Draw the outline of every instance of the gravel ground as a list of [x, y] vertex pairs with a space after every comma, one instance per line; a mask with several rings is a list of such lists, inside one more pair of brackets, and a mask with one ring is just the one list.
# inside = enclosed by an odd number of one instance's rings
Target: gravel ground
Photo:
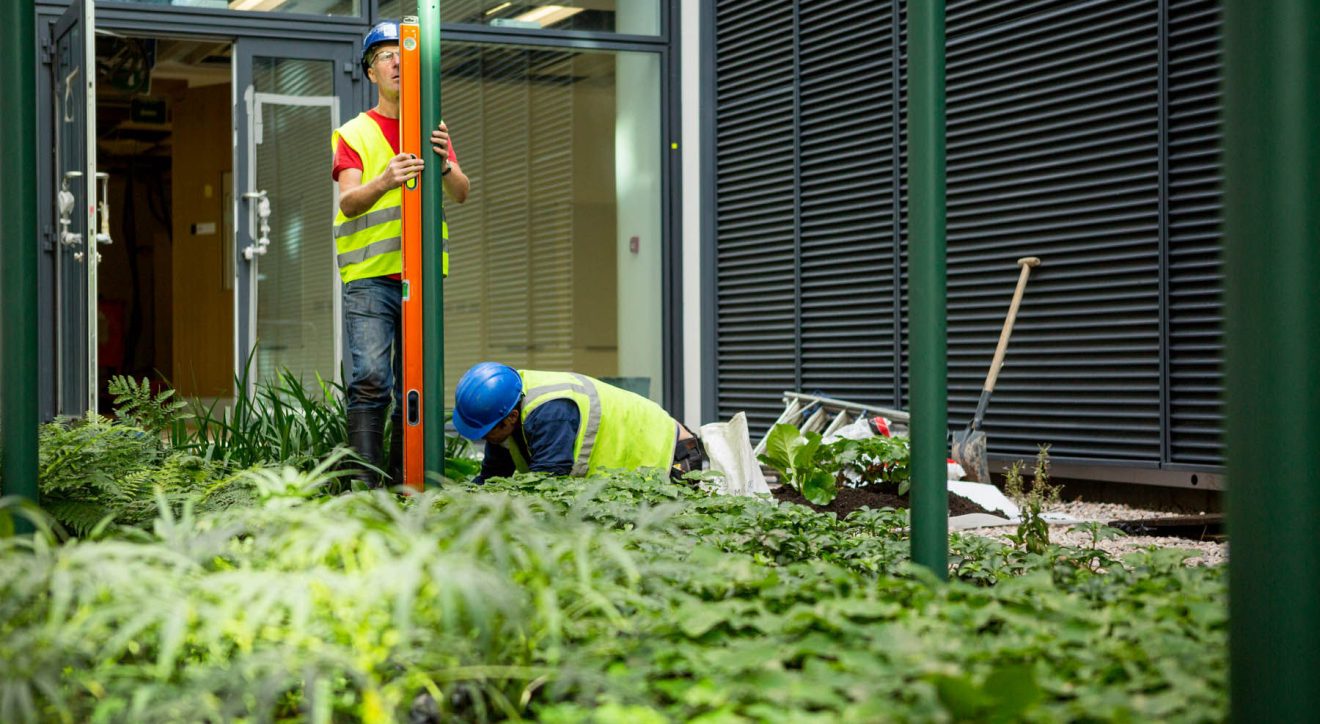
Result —
[[[1197, 555], [1187, 560], [1188, 565], [1218, 565], [1228, 562], [1227, 543], [1158, 536], [1121, 536], [1113, 539], [1101, 541], [1097, 547], [1117, 557], [1152, 546], [1164, 548], [1177, 548], [1195, 551]], [[1048, 512], [1064, 514], [1083, 522], [1090, 521], [1107, 522], [1170, 516], [1168, 512], [1138, 509], [1116, 504], [1074, 501], [1052, 506]], [[1073, 529], [1074, 524], [1051, 524], [1049, 537], [1053, 543], [1074, 547], [1091, 547], [1092, 541], [1089, 532]], [[967, 532], [1003, 541], [1008, 534], [1015, 532], [1016, 526], [974, 529]]]

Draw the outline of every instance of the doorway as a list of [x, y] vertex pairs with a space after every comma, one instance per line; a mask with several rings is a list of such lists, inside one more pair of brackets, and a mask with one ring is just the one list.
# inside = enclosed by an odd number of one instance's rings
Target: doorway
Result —
[[111, 407], [103, 382], [115, 375], [127, 375], [176, 389], [181, 397], [211, 400], [231, 397], [233, 386], [233, 255], [232, 40], [154, 39], [99, 33], [97, 39], [97, 160], [108, 210], [110, 243], [102, 246], [97, 299], [99, 406], [104, 413]]

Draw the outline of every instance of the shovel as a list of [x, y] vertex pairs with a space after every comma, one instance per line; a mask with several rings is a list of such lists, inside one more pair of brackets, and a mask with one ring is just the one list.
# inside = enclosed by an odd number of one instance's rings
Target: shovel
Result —
[[976, 482], [989, 483], [990, 477], [986, 455], [986, 435], [981, 429], [982, 421], [1002, 364], [1015, 320], [1031, 269], [1041, 264], [1038, 257], [1025, 257], [1016, 261], [1021, 270], [1015, 291], [973, 419], [964, 431], [954, 434], [952, 444], [952, 456], [966, 471], [970, 479]]

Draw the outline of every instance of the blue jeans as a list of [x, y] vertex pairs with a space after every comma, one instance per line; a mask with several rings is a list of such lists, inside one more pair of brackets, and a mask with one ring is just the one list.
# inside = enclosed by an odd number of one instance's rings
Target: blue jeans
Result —
[[347, 391], [347, 410], [385, 410], [393, 398], [396, 417], [401, 411], [402, 366], [401, 281], [382, 277], [376, 277], [351, 281], [344, 286], [343, 308], [347, 324], [347, 344], [352, 358], [352, 369]]

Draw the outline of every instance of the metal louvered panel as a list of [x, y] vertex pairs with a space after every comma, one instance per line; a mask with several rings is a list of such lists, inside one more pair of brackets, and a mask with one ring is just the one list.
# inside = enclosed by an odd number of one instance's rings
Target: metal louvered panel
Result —
[[899, 376], [896, 382], [895, 405], [901, 409], [906, 409], [909, 404], [910, 376], [911, 359], [909, 346], [910, 334], [910, 291], [908, 281], [909, 242], [908, 233], [909, 214], [908, 181], [908, 45], [907, 2], [899, 2], [897, 14], [897, 50], [895, 82], [898, 97], [896, 126], [899, 149], [897, 162], [895, 206], [898, 223], [897, 231], [898, 259], [897, 264], [899, 313], [898, 318], [899, 338], [896, 344], [900, 358]]
[[1223, 387], [1222, 219], [1221, 96], [1222, 60], [1220, 50], [1222, 19], [1218, 0], [1171, 0], [1168, 10], [1168, 246], [1169, 280], [1168, 289], [1169, 421], [1170, 459], [1177, 464], [1223, 464], [1221, 436], [1224, 422], [1221, 398]]
[[800, 113], [799, 121], [801, 389], [839, 398], [883, 405], [894, 404], [895, 162], [894, 54], [891, 3], [872, 4], [867, 12], [859, 14], [855, 2], [821, 0], [801, 5], [799, 53]]
[[1028, 19], [1041, 13], [1064, 8], [1074, 4], [1076, 0], [976, 0], [968, 2], [951, 1], [946, 4], [946, 36], [952, 33], [948, 30], [956, 27], [959, 33], [968, 34], [991, 27], [1007, 25], [1021, 19]]
[[1156, 462], [1161, 458], [1160, 391], [1159, 18], [1157, 4], [1148, 0], [987, 4], [952, 1], [948, 7], [947, 80], [948, 284], [950, 425], [961, 428], [972, 416], [1017, 278], [1016, 258], [1035, 254], [1045, 261], [1031, 281], [985, 422], [992, 453], [1031, 455], [1038, 443], [1050, 443], [1055, 457]]
[[794, 3], [783, 0], [760, 3], [726, 0], [716, 3], [716, 223], [717, 289], [716, 360], [718, 380], [718, 417], [725, 420], [739, 410], [746, 411], [754, 431], [763, 431], [779, 415], [782, 391], [797, 387], [796, 352], [794, 189], [791, 171], [794, 109]]
[[[960, 429], [972, 416], [1013, 290], [1019, 256], [1040, 255], [1045, 265], [1033, 274], [986, 422], [992, 453], [1024, 458], [1048, 442], [1056, 459], [1154, 466], [1214, 466], [1221, 462], [1222, 314], [1220, 245], [1219, 0], [949, 0], [946, 12], [947, 199], [950, 426]], [[721, 418], [747, 408], [755, 437], [779, 410], [778, 390], [793, 387], [906, 407], [908, 379], [907, 191], [905, 2], [862, 11], [829, 0], [789, 7], [717, 4], [717, 388]], [[799, 119], [799, 187], [794, 191], [777, 173], [783, 135], [771, 119], [793, 114]]]

